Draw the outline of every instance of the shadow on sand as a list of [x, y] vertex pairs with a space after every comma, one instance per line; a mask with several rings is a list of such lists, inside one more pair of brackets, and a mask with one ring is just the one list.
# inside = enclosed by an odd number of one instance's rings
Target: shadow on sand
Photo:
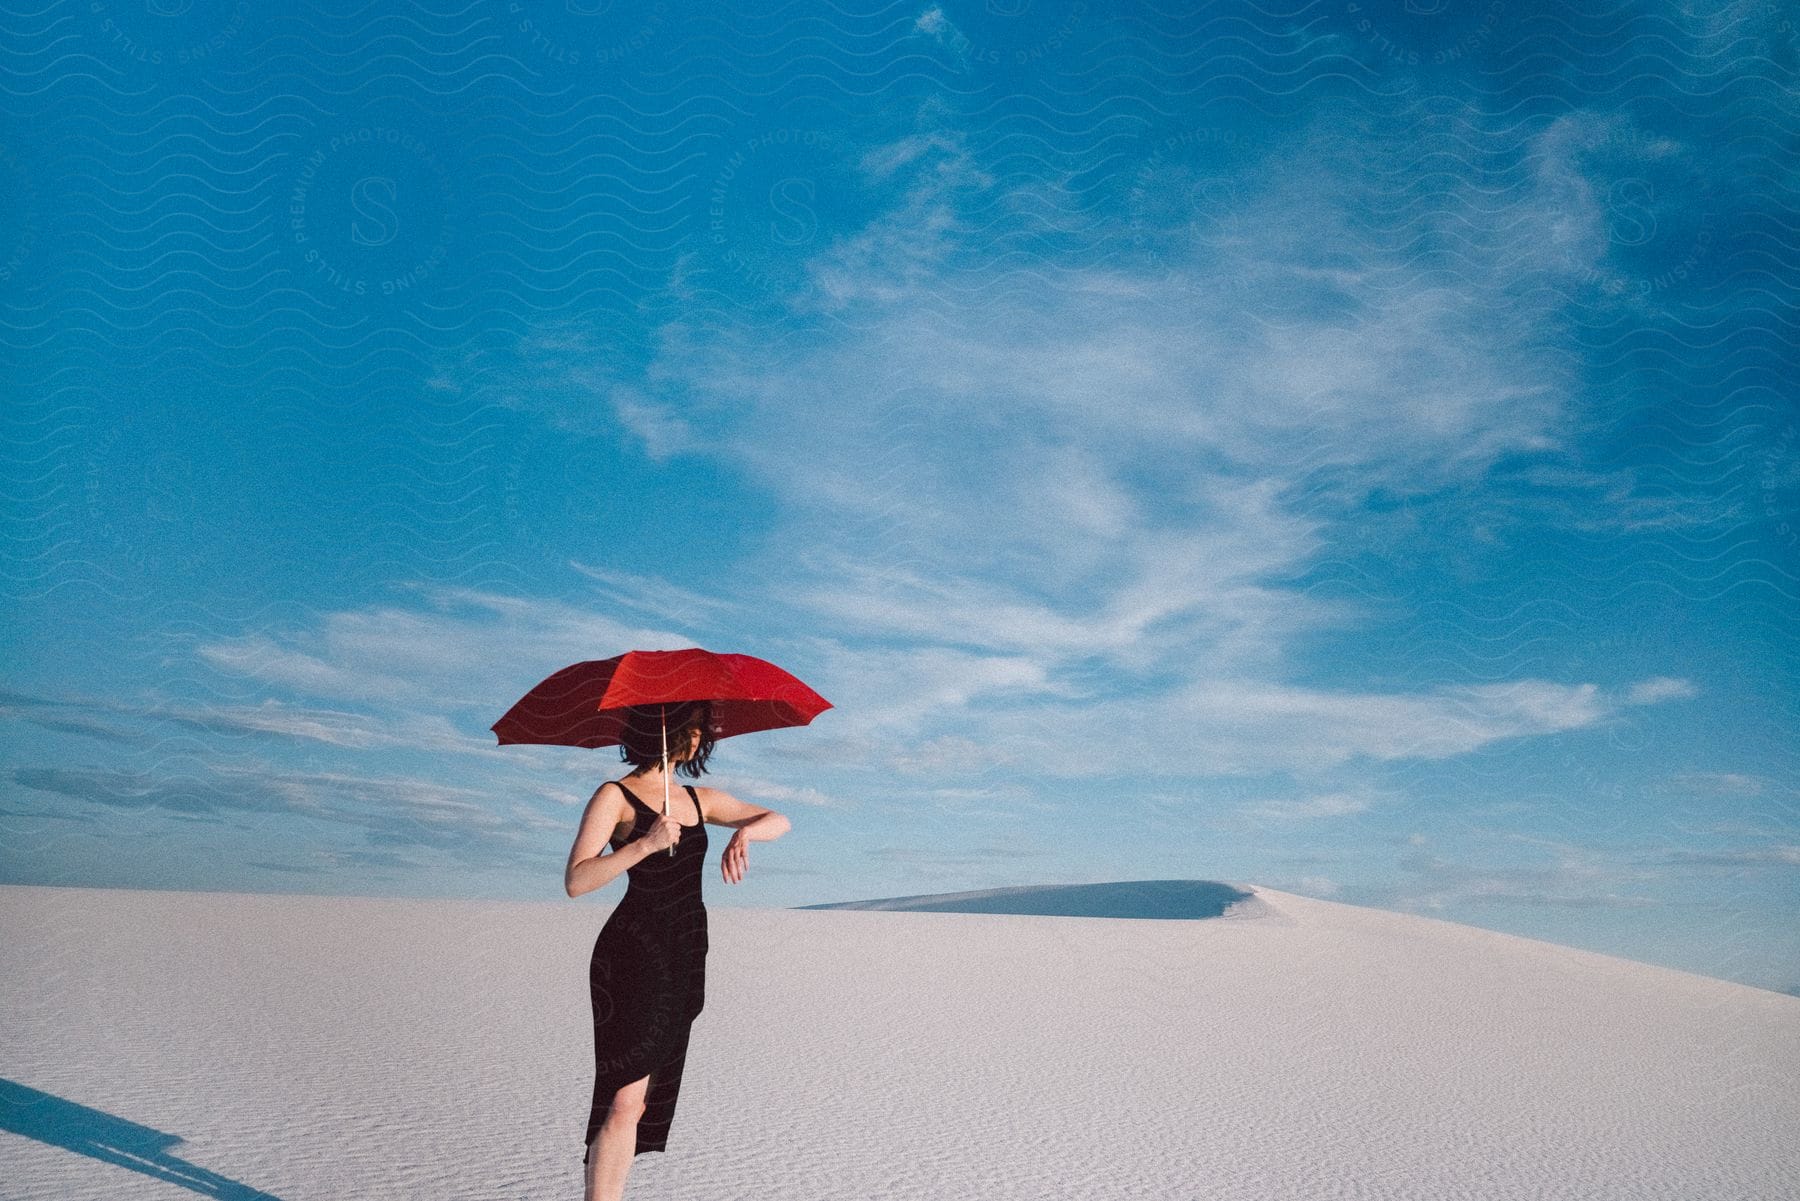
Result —
[[181, 1138], [10, 1080], [0, 1079], [0, 1129], [191, 1189], [204, 1196], [236, 1201], [280, 1201], [275, 1196], [170, 1155], [170, 1148], [185, 1141]]
[[1223, 882], [1202, 880], [1146, 880], [1078, 885], [1017, 886], [973, 891], [794, 906], [799, 909], [897, 910], [1086, 917], [1164, 919], [1200, 919], [1221, 917], [1232, 904], [1254, 898], [1253, 893]]

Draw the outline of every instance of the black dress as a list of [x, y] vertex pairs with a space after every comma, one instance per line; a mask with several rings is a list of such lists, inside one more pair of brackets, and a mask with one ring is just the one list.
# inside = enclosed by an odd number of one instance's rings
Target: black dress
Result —
[[[590, 965], [590, 987], [595, 1039], [595, 1085], [585, 1137], [584, 1164], [618, 1088], [649, 1075], [644, 1112], [638, 1123], [634, 1154], [665, 1150], [683, 1072], [691, 1023], [703, 1008], [708, 931], [700, 881], [708, 842], [693, 786], [685, 786], [694, 808], [692, 826], [673, 804], [670, 814], [685, 827], [673, 854], [659, 850], [629, 869], [627, 890], [596, 937]], [[615, 850], [647, 834], [660, 814], [619, 784], [637, 812], [629, 838], [608, 840]]]

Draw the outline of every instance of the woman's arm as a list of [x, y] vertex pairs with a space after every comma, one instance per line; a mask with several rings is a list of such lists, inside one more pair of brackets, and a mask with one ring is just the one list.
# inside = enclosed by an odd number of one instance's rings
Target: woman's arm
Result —
[[772, 810], [763, 810], [760, 814], [737, 825], [738, 834], [747, 840], [773, 841], [791, 830], [791, 824], [785, 816]]
[[565, 874], [565, 889], [572, 899], [603, 887], [644, 859], [649, 852], [646, 848], [646, 840], [640, 838], [618, 849], [571, 863]]
[[609, 782], [596, 791], [584, 812], [565, 872], [565, 890], [570, 898], [575, 898], [603, 887], [641, 861], [649, 853], [641, 837], [616, 850], [606, 850], [613, 830], [627, 819], [628, 803], [619, 789]]
[[748, 865], [747, 843], [752, 840], [771, 841], [790, 831], [791, 825], [786, 817], [772, 810], [748, 804], [719, 789], [708, 788], [700, 791], [702, 798], [702, 812], [704, 820], [716, 824], [735, 827], [736, 831], [721, 857], [721, 874], [727, 883], [741, 883]]
[[791, 830], [791, 824], [786, 817], [772, 810], [749, 804], [720, 789], [714, 788], [696, 789], [701, 795], [704, 820], [710, 823], [735, 828], [748, 839], [766, 841], [775, 840]]

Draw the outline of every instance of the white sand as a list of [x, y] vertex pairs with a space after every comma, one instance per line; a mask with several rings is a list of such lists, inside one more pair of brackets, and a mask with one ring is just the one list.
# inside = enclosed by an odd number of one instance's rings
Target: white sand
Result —
[[[1800, 1192], [1800, 998], [1430, 919], [1352, 907], [1258, 888], [1258, 897], [1217, 920], [1167, 921], [943, 913], [712, 909], [707, 1008], [697, 1021], [668, 1153], [637, 1156], [627, 1197], [962, 1201], [968, 1199], [1648, 1198], [1789, 1201]], [[585, 975], [592, 940], [620, 892], [573, 901], [503, 904], [0, 887], [0, 1197], [65, 1201], [271, 1195], [290, 1201], [427, 1198], [578, 1198], [593, 1054]]]

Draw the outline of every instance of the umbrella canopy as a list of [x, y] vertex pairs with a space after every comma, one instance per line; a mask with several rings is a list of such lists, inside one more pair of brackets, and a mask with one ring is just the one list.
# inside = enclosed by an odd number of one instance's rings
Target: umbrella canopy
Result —
[[689, 648], [669, 651], [630, 651], [610, 659], [585, 661], [565, 667], [538, 683], [491, 727], [501, 745], [524, 744], [568, 745], [593, 748], [620, 744], [628, 708], [691, 701], [710, 701], [714, 739], [774, 728], [805, 725], [831, 704], [794, 676], [771, 663], [752, 656]]

